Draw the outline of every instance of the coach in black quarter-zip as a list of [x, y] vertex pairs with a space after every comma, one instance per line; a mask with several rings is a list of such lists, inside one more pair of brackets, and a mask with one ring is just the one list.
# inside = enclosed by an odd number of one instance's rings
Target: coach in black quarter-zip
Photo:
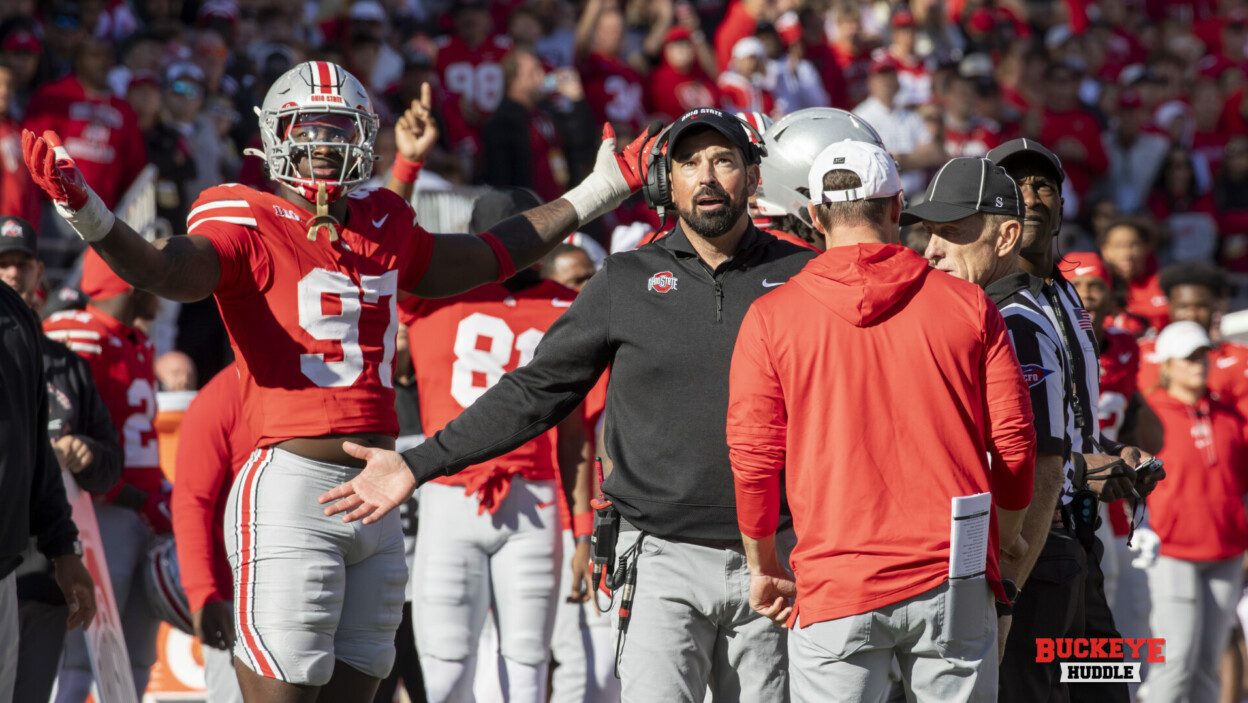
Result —
[[[734, 488], [725, 435], [730, 362], [739, 326], [752, 302], [797, 274], [816, 253], [757, 229], [750, 221], [746, 203], [758, 184], [758, 163], [765, 151], [757, 134], [751, 135], [735, 117], [707, 107], [684, 115], [661, 137], [650, 164], [667, 178], [651, 182], [650, 202], [678, 211], [679, 223], [670, 235], [635, 251], [612, 255], [545, 336], [530, 363], [503, 377], [472, 406], [424, 444], [402, 455], [420, 483], [512, 450], [550, 428], [575, 409], [608, 366], [611, 370], [605, 410], [605, 451], [615, 468], [602, 487], [625, 521], [616, 555], [635, 554], [636, 589], [619, 660], [624, 701], [702, 701], [709, 685], [717, 701], [788, 701], [786, 633], [749, 608], [749, 576], [736, 519]], [[370, 458], [370, 465], [394, 465], [397, 454]]]

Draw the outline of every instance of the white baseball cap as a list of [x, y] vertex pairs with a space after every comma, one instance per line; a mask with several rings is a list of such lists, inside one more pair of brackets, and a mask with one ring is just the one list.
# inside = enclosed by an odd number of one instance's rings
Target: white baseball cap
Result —
[[1186, 359], [1200, 349], [1213, 349], [1213, 344], [1205, 329], [1195, 322], [1189, 321], [1182, 321], [1169, 324], [1157, 337], [1155, 345], [1155, 353], [1158, 361], [1163, 361], [1171, 359]]
[[[877, 145], [859, 141], [845, 140], [828, 146], [815, 158], [808, 175], [808, 184], [811, 200], [817, 204], [895, 197], [902, 189], [894, 160], [886, 151]], [[824, 175], [833, 170], [848, 170], [858, 175], [862, 183], [862, 187], [845, 190], [829, 191], [823, 190]]]
[[752, 36], [748, 36], [737, 41], [734, 45], [731, 51], [731, 58], [736, 59], [753, 56], [762, 60], [766, 60], [766, 51], [765, 46], [761, 40]]

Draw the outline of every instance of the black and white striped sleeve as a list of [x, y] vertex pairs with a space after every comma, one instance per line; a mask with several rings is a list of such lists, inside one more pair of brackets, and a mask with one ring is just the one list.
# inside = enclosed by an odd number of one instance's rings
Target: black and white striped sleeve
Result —
[[1041, 310], [1011, 300], [1001, 311], [1026, 382], [1029, 387], [1035, 424], [1037, 451], [1065, 457], [1066, 428], [1064, 379], [1066, 375], [1059, 344], [1052, 336], [1052, 328]]

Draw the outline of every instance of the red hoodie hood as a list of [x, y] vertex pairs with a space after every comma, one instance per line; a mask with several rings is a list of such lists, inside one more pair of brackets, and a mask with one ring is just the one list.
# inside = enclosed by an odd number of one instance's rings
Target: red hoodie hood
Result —
[[859, 244], [832, 248], [811, 261], [793, 280], [810, 293], [821, 303], [844, 320], [858, 327], [870, 325], [913, 294], [931, 270], [927, 261], [908, 248], [895, 244]]

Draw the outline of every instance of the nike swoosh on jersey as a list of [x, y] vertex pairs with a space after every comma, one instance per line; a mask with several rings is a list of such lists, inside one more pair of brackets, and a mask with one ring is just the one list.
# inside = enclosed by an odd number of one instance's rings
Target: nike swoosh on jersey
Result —
[[551, 300], [552, 306], [557, 307], [566, 308], [572, 305], [573, 301], [566, 301], [555, 298]]
[[379, 219], [372, 220], [372, 224], [375, 228], [379, 228], [383, 226], [389, 217], [389, 213], [387, 213]]
[[1131, 358], [1132, 355], [1130, 351], [1119, 355], [1118, 358], [1119, 362], [1123, 364], [1127, 363]]
[[1239, 360], [1233, 357], [1225, 357], [1217, 360], [1216, 362], [1217, 368], [1224, 369], [1234, 365]]
[[785, 281], [777, 282], [770, 282], [765, 279], [762, 282], [762, 286], [770, 288], [771, 287], [775, 287], [781, 285], [785, 283]]

